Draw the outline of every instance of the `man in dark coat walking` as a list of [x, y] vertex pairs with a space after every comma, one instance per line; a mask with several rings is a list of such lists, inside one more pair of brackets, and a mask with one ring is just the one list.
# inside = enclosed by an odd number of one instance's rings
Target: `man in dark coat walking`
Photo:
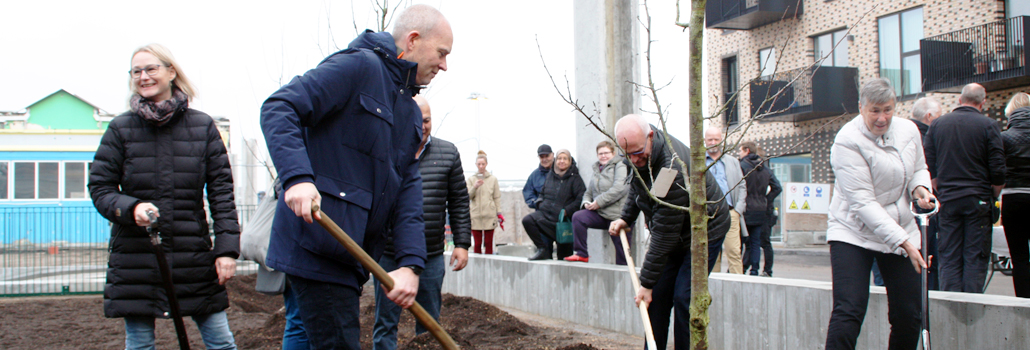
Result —
[[296, 295], [306, 332], [314, 349], [359, 349], [359, 296], [369, 274], [334, 238], [312, 220], [311, 206], [316, 203], [376, 260], [382, 255], [388, 234], [392, 234], [397, 269], [389, 272], [396, 285], [387, 297], [405, 309], [412, 305], [418, 288], [418, 277], [425, 265], [426, 253], [422, 204], [422, 184], [416, 154], [421, 138], [421, 115], [412, 97], [440, 71], [447, 69], [446, 60], [453, 42], [450, 25], [439, 11], [427, 5], [413, 5], [398, 16], [393, 33], [367, 31], [356, 38], [347, 48], [328, 57], [315, 68], [294, 79], [266, 100], [261, 111], [262, 128], [285, 192], [277, 207], [267, 259], [268, 267], [285, 272]]
[[986, 95], [984, 88], [976, 83], [964, 86], [959, 101], [960, 107], [936, 120], [930, 127], [924, 139], [924, 152], [935, 190], [939, 193], [940, 209], [938, 223], [939, 276], [941, 290], [974, 293], [983, 292], [991, 248], [992, 223], [991, 215], [995, 200], [1004, 186], [1006, 169], [1003, 144], [997, 122], [983, 115], [981, 111]]
[[[416, 300], [434, 319], [439, 320], [442, 299], [441, 290], [446, 268], [443, 254], [446, 248], [445, 225], [449, 221], [455, 244], [450, 261], [454, 271], [462, 270], [467, 262], [471, 236], [470, 201], [458, 150], [452, 142], [430, 136], [432, 127], [431, 110], [427, 100], [420, 94], [415, 99], [421, 111], [423, 132], [419, 150], [417, 154], [423, 185], [423, 201], [427, 257], [425, 269], [421, 275]], [[395, 303], [386, 299], [386, 291], [376, 282], [375, 287], [375, 324], [373, 330], [373, 346], [375, 350], [392, 350], [397, 348], [397, 327], [402, 311]], [[393, 240], [388, 238], [386, 252], [379, 260], [379, 264], [388, 271], [397, 268]], [[427, 329], [420, 323], [416, 321], [416, 334], [426, 333]]]
[[[662, 131], [648, 124], [642, 116], [630, 114], [620, 119], [615, 128], [616, 138], [626, 155], [626, 162], [635, 166], [644, 183], [631, 173], [631, 188], [620, 219], [612, 221], [608, 234], [617, 235], [621, 229], [628, 229], [642, 211], [651, 235], [651, 243], [646, 254], [640, 275], [641, 287], [636, 296], [636, 301], [650, 303], [648, 309], [657, 349], [665, 349], [668, 336], [670, 314], [674, 310], [675, 349], [688, 349], [689, 339], [689, 309], [691, 289], [691, 232], [690, 213], [666, 206], [653, 199], [650, 193], [653, 186], [658, 193], [654, 196], [667, 203], [683, 207], [689, 206], [690, 200], [685, 181], [687, 169], [682, 169], [673, 157], [678, 155], [689, 168], [689, 148], [671, 135], [666, 136]], [[705, 173], [708, 220], [708, 269], [705, 273], [710, 273], [719, 254], [726, 234], [730, 226], [730, 210], [725, 200], [715, 202], [724, 196], [711, 172]], [[664, 182], [659, 175], [664, 167], [676, 171], [672, 182]], [[665, 196], [659, 195], [667, 189]], [[672, 144], [671, 150], [667, 141]]]

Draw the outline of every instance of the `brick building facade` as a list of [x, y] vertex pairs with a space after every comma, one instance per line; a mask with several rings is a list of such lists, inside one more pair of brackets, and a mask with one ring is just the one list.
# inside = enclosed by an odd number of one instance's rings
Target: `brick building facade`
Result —
[[[857, 115], [857, 89], [862, 83], [881, 76], [891, 79], [899, 93], [896, 117], [910, 118], [912, 104], [918, 97], [931, 96], [941, 101], [947, 112], [958, 106], [958, 89], [970, 82], [979, 82], [987, 87], [989, 98], [984, 112], [1004, 125], [1003, 107], [1015, 92], [1030, 91], [1030, 77], [1023, 39], [1030, 24], [1030, 17], [1030, 0], [708, 0], [706, 46], [710, 111], [716, 111], [736, 93], [736, 101], [718, 119], [732, 131], [730, 135], [745, 133], [743, 140], [755, 140], [772, 156], [785, 155], [771, 162], [781, 181], [833, 183], [829, 162], [829, 150], [838, 129]], [[777, 101], [763, 101], [768, 91], [776, 92], [794, 80]], [[757, 114], [761, 115], [756, 123], [748, 123]], [[938, 46], [925, 45], [932, 39]]]

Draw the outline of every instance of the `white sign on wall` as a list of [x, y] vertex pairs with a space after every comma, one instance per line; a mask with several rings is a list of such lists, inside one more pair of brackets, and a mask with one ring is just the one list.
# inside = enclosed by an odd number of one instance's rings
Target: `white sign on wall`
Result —
[[813, 214], [827, 214], [830, 201], [831, 184], [803, 183], [788, 182], [782, 184], [783, 188], [782, 195], [784, 199], [783, 207], [786, 213]]

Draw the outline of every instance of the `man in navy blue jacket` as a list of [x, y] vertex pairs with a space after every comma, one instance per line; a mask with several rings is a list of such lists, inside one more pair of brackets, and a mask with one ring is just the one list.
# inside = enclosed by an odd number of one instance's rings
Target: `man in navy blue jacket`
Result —
[[523, 190], [524, 200], [530, 208], [536, 209], [540, 199], [540, 193], [543, 187], [546, 178], [554, 161], [554, 155], [550, 146], [545, 144], [538, 147], [538, 156], [540, 160], [540, 164], [538, 168], [531, 173], [524, 186]]
[[386, 297], [405, 308], [412, 306], [418, 287], [418, 277], [426, 261], [421, 182], [416, 154], [421, 140], [421, 113], [412, 97], [440, 71], [447, 69], [446, 60], [453, 42], [450, 25], [439, 11], [427, 5], [415, 5], [405, 10], [397, 19], [393, 33], [367, 31], [356, 38], [347, 48], [328, 57], [316, 67], [282, 87], [264, 102], [261, 112], [262, 130], [285, 191], [277, 205], [267, 259], [268, 267], [285, 272], [299, 303], [300, 313], [312, 349], [359, 349], [359, 296], [369, 274], [333, 237], [312, 220], [311, 205], [316, 203], [376, 260], [382, 255], [388, 235], [392, 233], [398, 269], [390, 272], [396, 286]]

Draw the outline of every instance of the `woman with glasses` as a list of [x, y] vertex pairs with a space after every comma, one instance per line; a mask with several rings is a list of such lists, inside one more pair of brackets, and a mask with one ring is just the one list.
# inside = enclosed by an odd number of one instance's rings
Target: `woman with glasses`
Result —
[[[587, 230], [591, 228], [607, 230], [610, 225], [611, 221], [619, 219], [628, 191], [627, 181], [628, 171], [626, 164], [622, 162], [622, 158], [615, 155], [615, 147], [610, 141], [601, 141], [596, 148], [598, 160], [593, 166], [593, 175], [582, 198], [581, 208], [587, 210], [580, 210], [575, 213], [572, 218], [574, 236], [573, 247], [575, 253], [563, 260], [577, 262], [589, 262], [589, 257], [587, 241]], [[616, 252], [616, 265], [627, 265], [620, 238], [604, 234], [612, 239]], [[631, 235], [627, 231], [627, 239], [631, 240]]]
[[894, 89], [886, 79], [880, 78], [866, 83], [860, 90], [859, 115], [840, 129], [831, 148], [830, 163], [835, 176], [834, 188], [829, 208], [827, 236], [830, 246], [833, 304], [825, 349], [855, 349], [867, 307], [870, 290], [870, 272], [874, 259], [880, 267], [886, 288], [891, 329], [888, 349], [916, 349], [921, 324], [920, 295], [921, 287], [920, 272], [927, 266], [920, 254], [921, 235], [909, 206], [916, 200], [921, 208], [932, 209], [934, 197], [930, 190], [931, 182], [924, 156], [920, 134], [915, 124], [905, 120], [892, 122], [896, 101]]
[[[132, 55], [129, 73], [130, 109], [111, 121], [96, 152], [89, 179], [90, 194], [97, 210], [112, 223], [109, 260], [104, 296], [105, 317], [124, 318], [127, 349], [154, 349], [154, 318], [167, 318], [172, 315], [147, 226], [160, 236], [160, 245], [168, 259], [176, 296], [183, 316], [190, 316], [197, 325], [207, 349], [237, 349], [224, 311], [229, 305], [224, 283], [235, 274], [235, 260], [239, 254], [239, 228], [234, 201], [232, 176], [225, 145], [212, 118], [203, 112], [188, 108], [189, 101], [195, 96], [195, 90], [169, 51], [161, 45], [152, 44], [137, 49]], [[213, 224], [214, 240], [210, 235], [204, 204], [205, 191]], [[156, 220], [152, 222], [147, 213], [152, 214]]]

